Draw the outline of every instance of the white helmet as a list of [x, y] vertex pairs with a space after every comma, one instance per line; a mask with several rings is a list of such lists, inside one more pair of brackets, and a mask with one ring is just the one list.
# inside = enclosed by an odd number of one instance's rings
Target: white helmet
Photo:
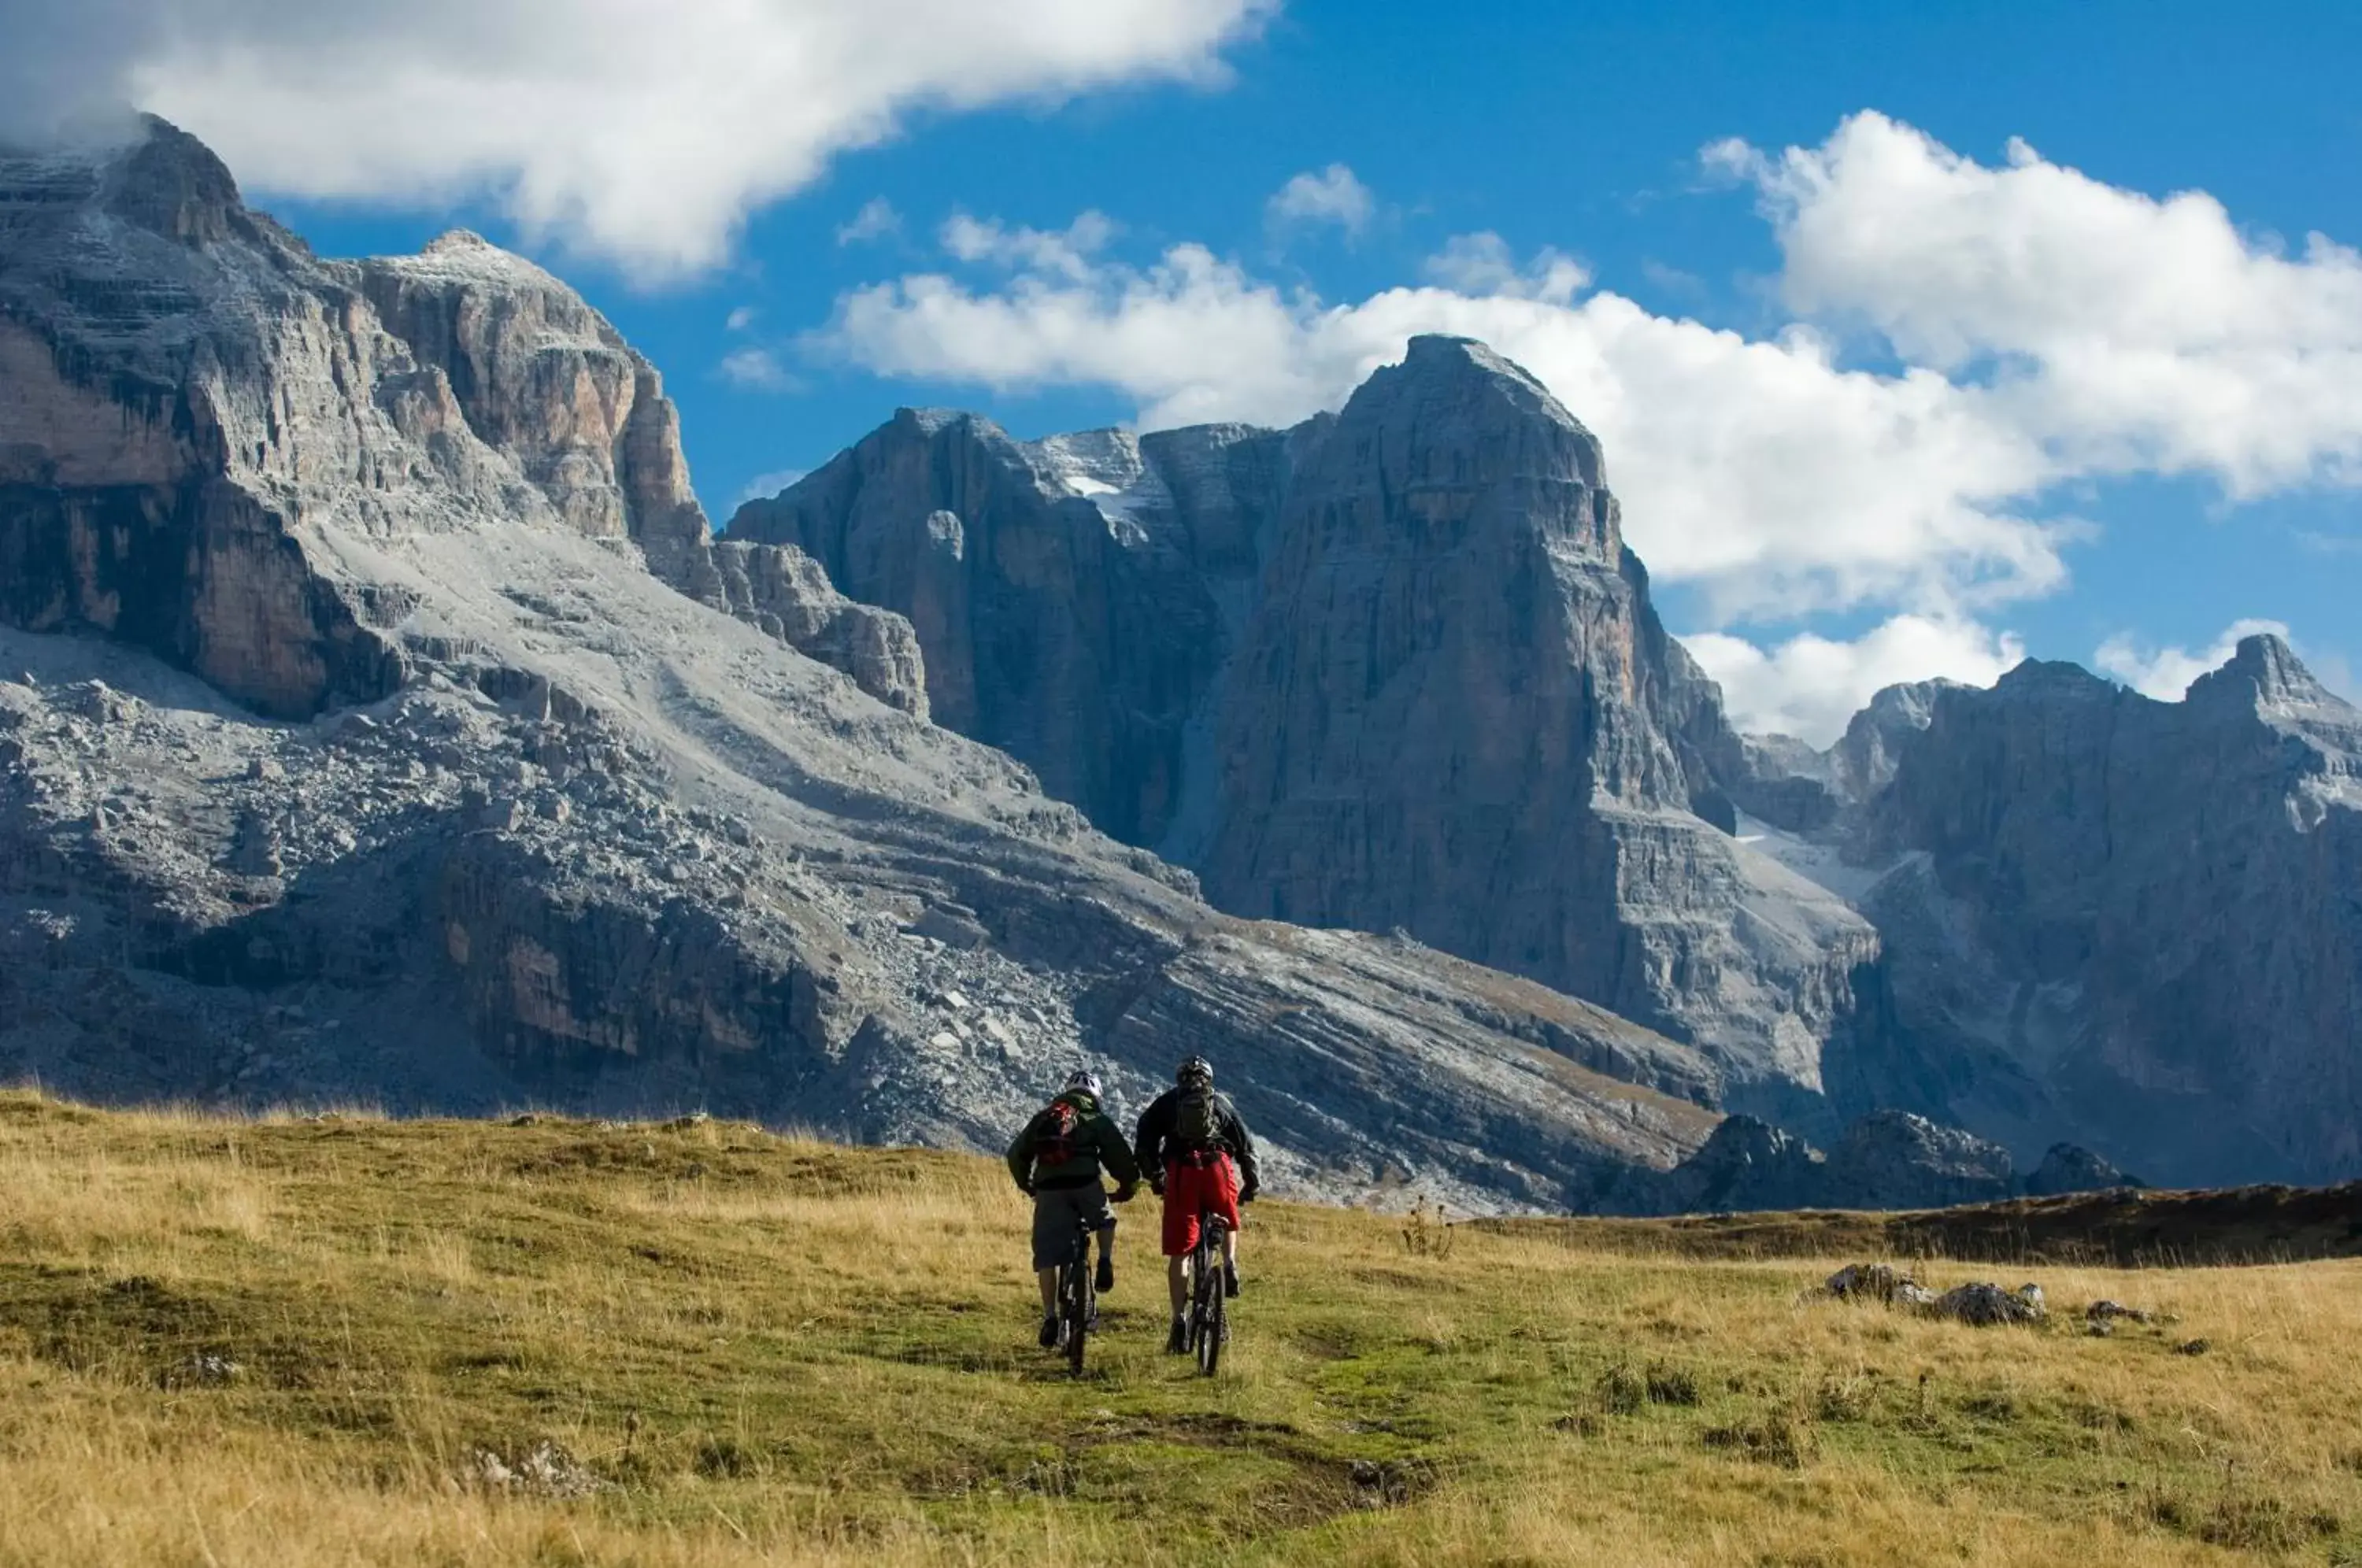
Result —
[[1097, 1073], [1087, 1068], [1075, 1070], [1067, 1078], [1064, 1087], [1065, 1090], [1085, 1092], [1096, 1099], [1104, 1098], [1101, 1079]]

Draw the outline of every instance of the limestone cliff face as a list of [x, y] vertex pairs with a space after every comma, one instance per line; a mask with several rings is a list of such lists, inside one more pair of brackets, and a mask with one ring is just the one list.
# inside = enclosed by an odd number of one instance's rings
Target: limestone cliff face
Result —
[[1240, 602], [1253, 583], [1289, 468], [1290, 436], [1229, 425], [1149, 435], [1104, 430], [1023, 444], [977, 415], [907, 410], [778, 498], [746, 503], [731, 521], [729, 540], [802, 547], [844, 594], [908, 617], [925, 652], [928, 701], [938, 722], [1013, 754], [1032, 767], [1051, 793], [1079, 805], [1103, 831], [1140, 845], [1164, 845], [1211, 789], [1194, 731], [1234, 633]]
[[1748, 858], [1724, 830], [1731, 820], [1705, 749], [1737, 750], [1715, 692], [1658, 624], [1639, 563], [1625, 547], [1597, 441], [1529, 376], [1476, 343], [1429, 337], [1357, 392], [1292, 483], [1276, 546], [1223, 699], [1219, 828], [1200, 870], [1211, 897], [1228, 908], [1312, 923], [1409, 930], [1433, 944], [1540, 979], [1709, 1045], [1738, 1081], [1774, 1079], [1814, 1089], [1824, 1044], [1852, 1023], [1851, 971], [1876, 955], [1866, 926], [1821, 894]]
[[401, 681], [401, 654], [289, 541], [294, 486], [323, 467], [349, 470], [351, 425], [381, 416], [325, 403], [321, 389], [370, 378], [376, 343], [345, 330], [345, 299], [293, 282], [314, 265], [299, 242], [242, 208], [227, 171], [195, 141], [160, 125], [140, 144], [112, 158], [0, 158], [0, 619], [38, 629], [91, 628], [121, 636], [193, 669], [266, 713], [306, 714], [329, 701], [381, 697]]
[[846, 593], [905, 613], [919, 629], [936, 719], [1010, 751], [1106, 831], [1196, 866], [1219, 905], [1257, 917], [1412, 934], [1436, 947], [1539, 979], [1705, 1046], [1742, 1100], [1811, 1116], [1825, 1051], [1879, 1021], [1857, 1000], [1855, 973], [1876, 957], [1869, 926], [1835, 899], [1735, 845], [1727, 781], [1750, 776], [1718, 696], [1650, 608], [1645, 570], [1624, 545], [1598, 443], [1521, 370], [1466, 340], [1423, 337], [1333, 415], [1281, 434], [1216, 425], [1134, 438], [1111, 431], [1020, 444], [975, 416], [906, 413], [778, 497], [741, 509], [728, 536], [802, 546]]
[[[1190, 875], [1097, 834], [1009, 757], [922, 720], [929, 673], [903, 616], [845, 600], [792, 545], [710, 540], [656, 374], [563, 284], [467, 235], [414, 259], [329, 263], [243, 204], [212, 155], [160, 122], [124, 149], [0, 158], [0, 1079], [31, 1076], [72, 1094], [267, 1104], [365, 1098], [395, 1108], [486, 1110], [527, 1100], [629, 1114], [704, 1108], [868, 1137], [993, 1147], [1079, 1061], [1138, 1102], [1190, 1051], [1216, 1056], [1242, 1109], [1274, 1137], [1278, 1185], [1340, 1196], [1402, 1183], [1471, 1208], [1565, 1205], [1632, 1163], [1669, 1166], [1706, 1135], [1713, 1070], [1692, 1048], [1592, 1007], [1402, 940], [1241, 922], [1198, 901]], [[1076, 476], [1153, 472], [1206, 522], [1191, 547], [1241, 573], [1256, 559], [1255, 467], [1278, 448], [1242, 433], [1165, 466], [1121, 442], [1042, 458]], [[932, 503], [912, 520], [925, 551], [1014, 573], [1057, 570], [1052, 542], [1021, 531], [981, 540]], [[978, 707], [994, 655], [1054, 651], [948, 573], [928, 614], [972, 616]], [[1138, 604], [1063, 644], [1069, 665], [1153, 629]], [[1142, 713], [1174, 713], [1149, 671], [1135, 671]]]

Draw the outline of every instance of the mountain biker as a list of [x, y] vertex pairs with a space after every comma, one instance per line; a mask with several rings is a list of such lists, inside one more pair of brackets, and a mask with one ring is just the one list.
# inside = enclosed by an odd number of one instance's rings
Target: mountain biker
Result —
[[1044, 1349], [1057, 1346], [1057, 1271], [1070, 1255], [1079, 1219], [1100, 1237], [1096, 1288], [1103, 1294], [1114, 1288], [1113, 1243], [1116, 1224], [1101, 1178], [1103, 1166], [1120, 1183], [1112, 1201], [1128, 1202], [1136, 1192], [1140, 1173], [1131, 1152], [1113, 1121], [1101, 1110], [1102, 1085], [1098, 1074], [1083, 1068], [1069, 1076], [1061, 1092], [1021, 1131], [1007, 1149], [1007, 1165], [1020, 1189], [1035, 1199], [1031, 1247], [1044, 1313], [1039, 1342]]
[[1212, 1088], [1213, 1068], [1204, 1058], [1193, 1055], [1178, 1065], [1175, 1085], [1153, 1102], [1138, 1120], [1134, 1142], [1137, 1159], [1153, 1191], [1164, 1198], [1162, 1249], [1167, 1259], [1173, 1320], [1167, 1350], [1186, 1354], [1187, 1344], [1188, 1257], [1198, 1242], [1201, 1212], [1219, 1214], [1226, 1223], [1224, 1293], [1235, 1298], [1240, 1290], [1237, 1254], [1241, 1204], [1253, 1199], [1258, 1188], [1258, 1167], [1252, 1137], [1231, 1100]]

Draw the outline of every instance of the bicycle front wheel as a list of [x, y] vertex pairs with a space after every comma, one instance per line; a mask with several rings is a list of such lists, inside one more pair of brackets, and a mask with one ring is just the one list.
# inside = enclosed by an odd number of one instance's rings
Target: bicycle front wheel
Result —
[[1214, 1376], [1219, 1367], [1226, 1328], [1226, 1305], [1223, 1283], [1223, 1253], [1218, 1242], [1203, 1247], [1195, 1281], [1195, 1348], [1201, 1375]]
[[1089, 1286], [1087, 1264], [1071, 1263], [1064, 1272], [1061, 1297], [1065, 1348], [1071, 1372], [1078, 1377], [1083, 1372], [1089, 1323]]

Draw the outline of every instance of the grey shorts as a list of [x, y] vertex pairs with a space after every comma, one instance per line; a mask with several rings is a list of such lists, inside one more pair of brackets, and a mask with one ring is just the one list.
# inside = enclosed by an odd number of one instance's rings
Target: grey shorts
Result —
[[1032, 1239], [1033, 1266], [1037, 1271], [1056, 1268], [1071, 1259], [1074, 1234], [1079, 1220], [1087, 1220], [1093, 1230], [1111, 1229], [1115, 1222], [1107, 1193], [1101, 1183], [1096, 1181], [1077, 1187], [1040, 1189], [1035, 1196]]

